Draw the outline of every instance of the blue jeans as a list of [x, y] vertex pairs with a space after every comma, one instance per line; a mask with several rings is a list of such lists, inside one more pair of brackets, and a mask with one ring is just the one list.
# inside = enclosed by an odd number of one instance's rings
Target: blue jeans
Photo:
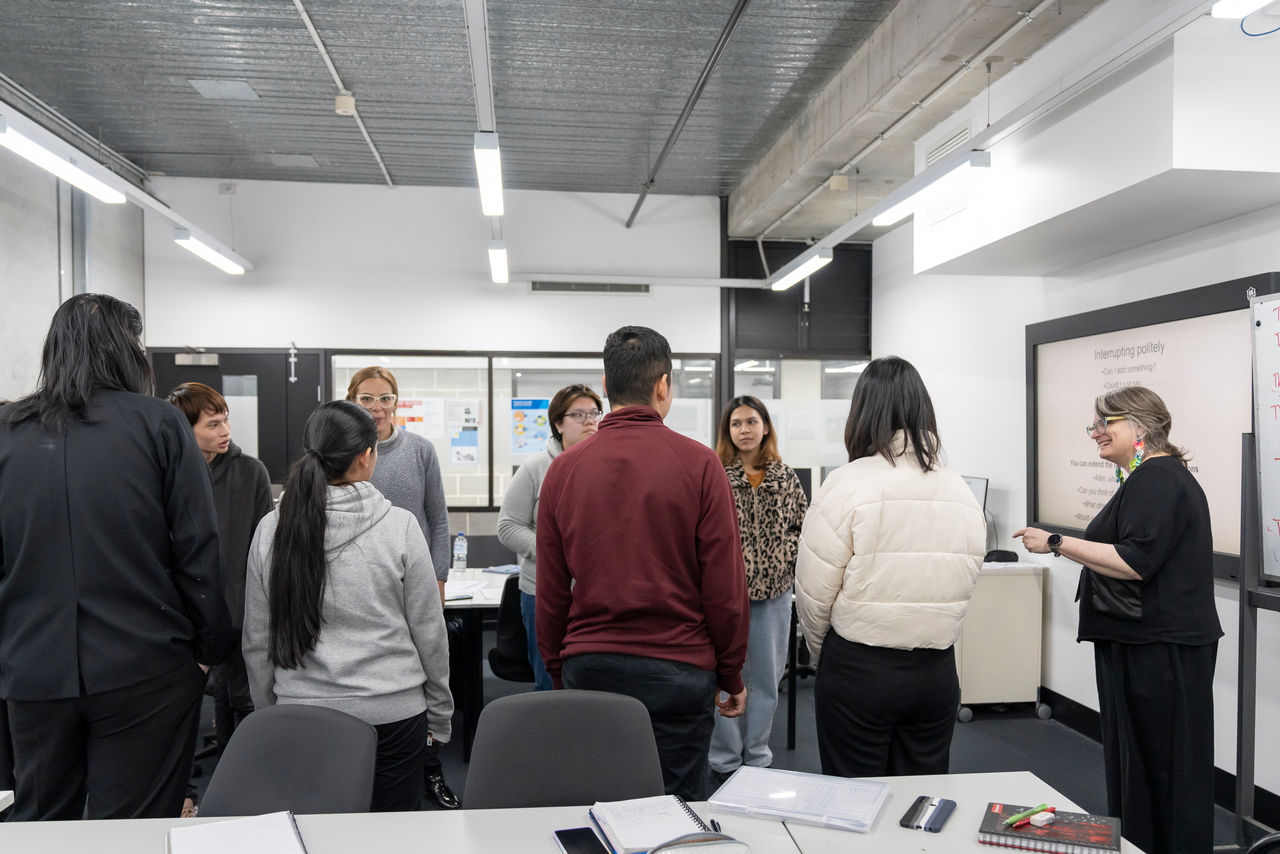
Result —
[[520, 603], [522, 620], [525, 627], [528, 651], [528, 659], [535, 676], [534, 687], [536, 691], [553, 689], [552, 679], [546, 669], [537, 645], [536, 634], [535, 607], [536, 596], [520, 591]]
[[778, 698], [778, 685], [786, 665], [791, 613], [792, 593], [788, 592], [772, 599], [750, 602], [750, 618], [747, 654], [742, 674], [747, 690], [745, 714], [735, 718], [726, 718], [716, 715], [710, 747], [709, 761], [712, 769], [721, 773], [734, 771], [741, 765], [767, 767], [771, 765], [772, 757], [769, 741]]

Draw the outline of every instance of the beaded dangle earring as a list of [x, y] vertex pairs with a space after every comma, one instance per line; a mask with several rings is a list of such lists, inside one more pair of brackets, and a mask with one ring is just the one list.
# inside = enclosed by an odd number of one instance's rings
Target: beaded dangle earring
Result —
[[1134, 446], [1134, 456], [1129, 465], [1130, 472], [1134, 471], [1142, 463], [1145, 449], [1145, 444], [1142, 437], [1138, 436], [1135, 441]]

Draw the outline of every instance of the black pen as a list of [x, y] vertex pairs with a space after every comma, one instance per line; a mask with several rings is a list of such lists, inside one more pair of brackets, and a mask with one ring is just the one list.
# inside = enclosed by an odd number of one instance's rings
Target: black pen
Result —
[[710, 824], [713, 831], [717, 833], [721, 833], [722, 829], [719, 822], [713, 818], [710, 820]]

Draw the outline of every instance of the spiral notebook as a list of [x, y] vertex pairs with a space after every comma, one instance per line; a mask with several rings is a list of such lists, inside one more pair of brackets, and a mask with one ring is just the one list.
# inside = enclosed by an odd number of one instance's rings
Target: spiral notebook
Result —
[[610, 802], [598, 802], [589, 809], [589, 816], [604, 837], [614, 854], [640, 854], [679, 836], [710, 829], [683, 799], [675, 794]]
[[171, 829], [166, 838], [166, 851], [170, 854], [226, 854], [231, 851], [240, 854], [306, 854], [306, 848], [292, 812], [287, 811], [222, 821], [183, 825]]

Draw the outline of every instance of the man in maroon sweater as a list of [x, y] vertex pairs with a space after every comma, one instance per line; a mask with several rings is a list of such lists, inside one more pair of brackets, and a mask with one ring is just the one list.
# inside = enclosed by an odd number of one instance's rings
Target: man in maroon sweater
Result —
[[728, 718], [742, 714], [747, 696], [740, 674], [746, 651], [749, 607], [734, 504], [722, 464], [709, 448], [664, 427], [672, 400], [670, 347], [663, 335], [644, 327], [624, 327], [609, 335], [604, 348], [604, 389], [612, 408], [595, 434], [556, 457], [540, 491], [537, 525], [537, 576], [536, 619], [539, 650], [556, 687], [612, 691], [636, 697], [649, 709], [667, 791], [692, 800], [704, 797], [714, 705]]

